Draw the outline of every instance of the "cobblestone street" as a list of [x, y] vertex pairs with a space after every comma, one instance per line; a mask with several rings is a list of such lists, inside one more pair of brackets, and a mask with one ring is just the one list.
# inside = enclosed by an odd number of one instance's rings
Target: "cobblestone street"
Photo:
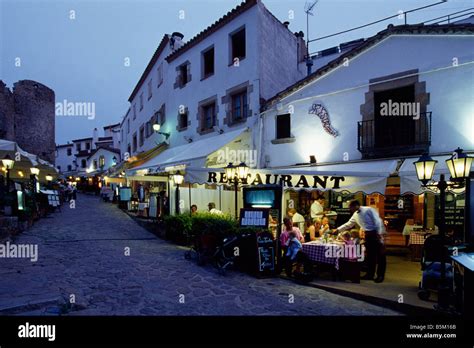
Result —
[[[16, 244], [38, 244], [38, 262], [32, 262], [28, 259], [0, 258], [0, 314], [15, 314], [54, 315], [59, 301], [74, 295], [77, 306], [67, 315], [397, 315], [397, 312], [309, 287], [298, 285], [283, 279], [257, 279], [248, 275], [232, 272], [222, 278], [212, 267], [200, 267], [182, 257], [186, 249], [160, 239], [144, 229], [114, 205], [101, 202], [97, 197], [79, 195], [75, 210], [63, 205], [61, 212], [39, 221], [29, 230], [15, 239]], [[125, 255], [126, 247], [130, 248], [130, 256]]]

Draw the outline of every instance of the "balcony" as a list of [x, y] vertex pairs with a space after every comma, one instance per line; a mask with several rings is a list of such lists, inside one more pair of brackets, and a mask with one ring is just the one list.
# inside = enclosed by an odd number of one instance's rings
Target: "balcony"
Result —
[[425, 112], [420, 114], [418, 121], [406, 116], [398, 117], [388, 116], [374, 120], [358, 121], [358, 150], [361, 152], [364, 159], [403, 156], [418, 155], [428, 151], [431, 144], [431, 112]]

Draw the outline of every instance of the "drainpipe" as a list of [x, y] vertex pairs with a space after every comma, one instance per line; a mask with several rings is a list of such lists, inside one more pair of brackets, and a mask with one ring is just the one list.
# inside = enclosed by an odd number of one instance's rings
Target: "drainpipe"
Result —
[[310, 75], [312, 72], [313, 61], [312, 61], [311, 57], [307, 56], [306, 61], [307, 71], [307, 75]]

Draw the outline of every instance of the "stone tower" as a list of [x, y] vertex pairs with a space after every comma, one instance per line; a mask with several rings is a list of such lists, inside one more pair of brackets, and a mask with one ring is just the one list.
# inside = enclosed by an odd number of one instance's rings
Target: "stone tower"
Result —
[[53, 90], [40, 83], [29, 80], [21, 80], [14, 84], [13, 90], [14, 112], [14, 130], [15, 140], [19, 145], [24, 150], [37, 155], [41, 158], [46, 160], [54, 164], [55, 160], [55, 94]]
[[3, 81], [0, 81], [0, 139], [4, 139], [14, 141], [15, 136], [14, 135], [14, 106], [13, 95], [9, 88], [7, 88]]

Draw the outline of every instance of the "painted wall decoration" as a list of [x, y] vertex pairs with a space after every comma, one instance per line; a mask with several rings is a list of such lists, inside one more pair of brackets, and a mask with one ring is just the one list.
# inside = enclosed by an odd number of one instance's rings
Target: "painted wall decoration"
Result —
[[332, 127], [328, 112], [325, 107], [321, 104], [317, 103], [313, 103], [309, 111], [309, 114], [314, 114], [318, 117], [319, 117], [322, 123], [324, 130], [329, 134], [334, 137], [338, 137], [339, 133], [337, 130]]

